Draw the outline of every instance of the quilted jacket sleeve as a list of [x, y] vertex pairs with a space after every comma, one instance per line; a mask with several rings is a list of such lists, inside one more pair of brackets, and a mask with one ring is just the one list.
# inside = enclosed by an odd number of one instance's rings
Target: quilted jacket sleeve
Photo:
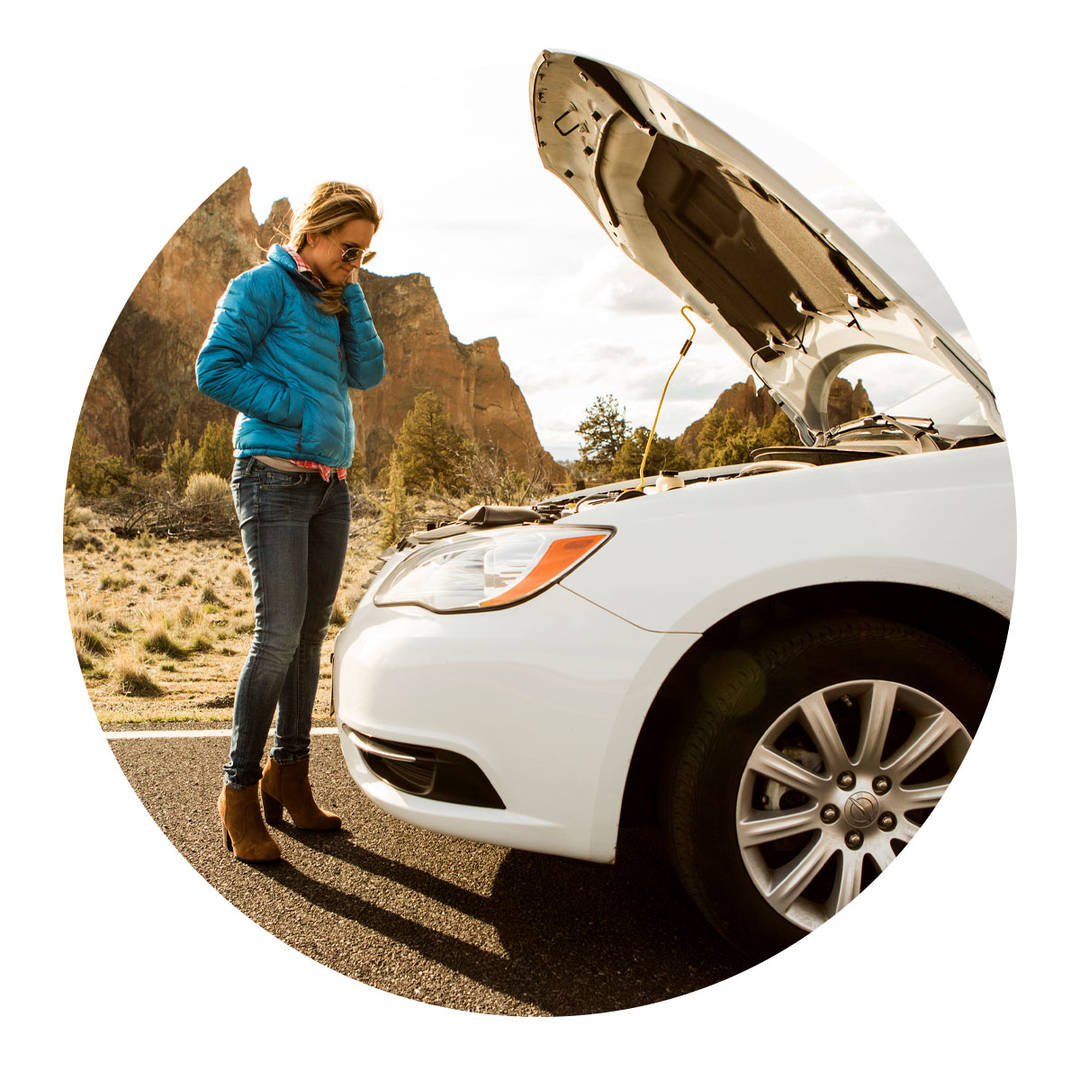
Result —
[[366, 300], [359, 285], [352, 283], [347, 286], [342, 294], [347, 306], [347, 313], [341, 320], [342, 343], [346, 362], [346, 374], [348, 386], [359, 389], [371, 389], [383, 379], [385, 372], [383, 345], [374, 326]]
[[250, 272], [231, 281], [218, 303], [205, 341], [196, 359], [196, 385], [206, 395], [244, 414], [277, 426], [299, 428], [302, 422], [303, 398], [286, 384], [260, 370], [252, 361], [257, 346], [266, 335], [281, 307], [282, 298], [276, 290], [273, 277]]

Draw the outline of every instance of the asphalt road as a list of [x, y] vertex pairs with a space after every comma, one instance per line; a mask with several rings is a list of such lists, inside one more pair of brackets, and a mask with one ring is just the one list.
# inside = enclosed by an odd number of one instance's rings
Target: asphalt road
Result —
[[342, 974], [404, 997], [462, 1010], [517, 1015], [571, 1015], [617, 1010], [671, 998], [718, 982], [746, 966], [714, 934], [684, 894], [663, 856], [656, 835], [646, 830], [623, 831], [616, 865], [598, 865], [446, 837], [396, 820], [370, 803], [348, 777], [336, 736], [313, 737], [312, 776], [321, 801], [344, 819], [343, 831], [327, 834], [302, 832], [287, 824], [274, 832], [284, 853], [281, 863], [259, 866], [236, 862], [223, 848], [216, 805], [227, 744], [225, 738], [112, 740], [110, 744], [128, 780], [157, 824], [201, 875], [245, 914], [289, 945]]

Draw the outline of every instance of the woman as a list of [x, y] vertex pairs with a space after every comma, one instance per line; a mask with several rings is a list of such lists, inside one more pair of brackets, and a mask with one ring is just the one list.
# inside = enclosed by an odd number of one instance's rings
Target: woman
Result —
[[[256, 622], [252, 645], [236, 690], [230, 755], [218, 804], [225, 844], [239, 860], [258, 862], [280, 859], [280, 850], [266, 828], [257, 798], [260, 779], [267, 822], [280, 823], [284, 807], [298, 828], [324, 830], [340, 828], [340, 819], [319, 809], [312, 796], [308, 775], [309, 738], [320, 656], [343, 567], [350, 524], [350, 498], [344, 475], [352, 460], [355, 432], [348, 388], [370, 389], [384, 377], [383, 349], [353, 270], [375, 254], [369, 249], [382, 216], [369, 193], [352, 185], [328, 182], [316, 188], [306, 206], [295, 216], [288, 244], [271, 246], [267, 262], [231, 280], [219, 303], [196, 365], [196, 385], [207, 395], [238, 411], [234, 432], [233, 494], [252, 582]], [[260, 771], [261, 757], [276, 707], [276, 738], [265, 770]]]

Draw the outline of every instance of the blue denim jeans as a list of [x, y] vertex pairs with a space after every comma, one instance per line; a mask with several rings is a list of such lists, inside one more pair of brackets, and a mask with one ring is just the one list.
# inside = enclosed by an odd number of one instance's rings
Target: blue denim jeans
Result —
[[250, 573], [255, 610], [255, 636], [236, 689], [230, 756], [224, 768], [226, 782], [233, 787], [246, 787], [260, 780], [262, 755], [276, 707], [276, 735], [271, 754], [282, 765], [308, 757], [312, 712], [318, 684], [321, 646], [325, 638], [344, 563], [350, 524], [350, 499], [347, 484], [335, 478], [325, 483], [317, 473], [294, 473], [268, 468], [252, 458], [241, 458], [233, 471], [232, 490]]

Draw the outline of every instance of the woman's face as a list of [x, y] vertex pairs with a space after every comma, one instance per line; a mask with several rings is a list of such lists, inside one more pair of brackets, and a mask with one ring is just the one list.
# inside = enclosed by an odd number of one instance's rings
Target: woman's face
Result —
[[301, 254], [304, 260], [327, 286], [338, 286], [346, 284], [353, 279], [353, 270], [360, 265], [359, 258], [353, 262], [342, 262], [342, 249], [346, 244], [366, 250], [371, 246], [376, 227], [372, 222], [361, 219], [354, 219], [328, 233], [309, 233]]

